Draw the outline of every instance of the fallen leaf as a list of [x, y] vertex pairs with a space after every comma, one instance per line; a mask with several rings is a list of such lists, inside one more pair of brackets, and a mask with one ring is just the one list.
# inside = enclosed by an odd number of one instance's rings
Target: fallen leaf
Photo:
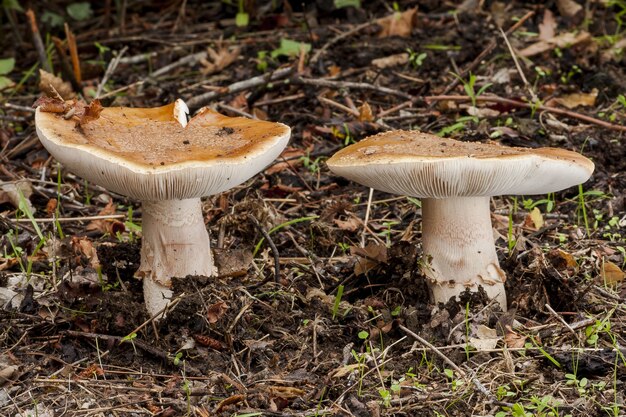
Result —
[[[125, 224], [116, 219], [95, 219], [90, 222], [86, 227], [86, 231], [97, 231], [103, 234], [110, 234], [111, 236], [115, 236], [119, 233], [125, 232]], [[98, 214], [100, 216], [105, 216], [112, 215], [116, 213], [116, 206], [111, 200]]]
[[549, 51], [557, 47], [560, 48], [567, 48], [591, 40], [591, 35], [587, 31], [573, 32], [564, 33], [549, 40], [541, 40], [518, 52], [521, 57], [529, 57], [540, 54], [544, 52]]
[[93, 379], [99, 376], [104, 376], [104, 370], [96, 364], [92, 364], [76, 375], [76, 379]]
[[554, 268], [560, 271], [571, 269], [577, 272], [578, 268], [578, 265], [573, 255], [563, 250], [559, 249], [554, 249], [547, 254], [547, 258], [551, 263]]
[[49, 97], [45, 96], [41, 96], [33, 103], [32, 107], [35, 108], [40, 107], [40, 110], [44, 112], [59, 113], [64, 113], [68, 110], [68, 106], [65, 101], [57, 98]]
[[224, 301], [220, 301], [208, 307], [207, 318], [210, 324], [214, 324], [220, 320], [228, 309], [228, 305]]
[[370, 122], [374, 120], [374, 118], [371, 107], [370, 106], [367, 102], [363, 102], [363, 103], [358, 109], [359, 111], [359, 115], [358, 120], [364, 122]]
[[39, 89], [45, 96], [53, 98], [60, 98], [64, 100], [68, 100], [74, 98], [75, 94], [70, 83], [42, 69], [39, 69], [40, 76]]
[[520, 348], [524, 347], [526, 341], [526, 337], [517, 333], [513, 331], [511, 327], [507, 325], [506, 328], [506, 333], [504, 337], [504, 341], [508, 348]]
[[13, 378], [18, 372], [18, 366], [12, 365], [11, 365], [3, 367], [0, 371], [0, 386]]
[[252, 252], [248, 249], [234, 249], [226, 250], [214, 248], [213, 251], [215, 264], [217, 268], [220, 277], [238, 277], [246, 274], [253, 261]]
[[595, 102], [598, 95], [598, 90], [594, 88], [590, 93], [576, 93], [554, 98], [545, 103], [547, 104], [545, 105], [552, 106], [556, 103], [569, 109], [572, 109], [581, 106], [588, 106], [590, 107], [595, 105]]
[[626, 273], [621, 270], [619, 266], [610, 261], [603, 260], [601, 267], [601, 276], [603, 283], [610, 285], [614, 285], [618, 283], [623, 281], [626, 277]]
[[556, 32], [557, 24], [553, 14], [548, 8], [544, 12], [543, 21], [539, 25], [539, 39], [545, 41], [549, 41], [556, 36]]
[[353, 232], [357, 230], [360, 227], [361, 223], [358, 219], [352, 217], [347, 220], [333, 219], [333, 222], [342, 230]]
[[398, 66], [407, 64], [409, 61], [409, 53], [399, 53], [401, 54], [396, 54], [381, 58], [378, 58], [371, 61], [372, 65], [380, 69]]
[[331, 378], [341, 378], [351, 374], [356, 371], [360, 371], [362, 369], [360, 368], [365, 368], [365, 365], [361, 363], [355, 363], [353, 364], [345, 365], [338, 368], [331, 372], [330, 375]]
[[217, 50], [210, 47], [207, 49], [208, 59], [202, 58], [200, 62], [204, 67], [200, 70], [203, 75], [213, 74], [221, 71], [233, 63], [239, 56], [241, 51], [241, 47], [229, 48], [218, 45]]
[[370, 243], [365, 248], [353, 247], [355, 246], [350, 247], [350, 254], [357, 257], [354, 267], [354, 271], [357, 276], [367, 273], [381, 263], [387, 263], [387, 248], [384, 244]]
[[538, 207], [534, 207], [527, 215], [524, 221], [524, 226], [537, 230], [541, 229], [544, 225], [544, 221], [542, 213]]
[[395, 12], [388, 16], [378, 19], [377, 22], [382, 28], [382, 29], [378, 36], [382, 38], [392, 36], [409, 37], [416, 22], [417, 8], [413, 8], [402, 12]]
[[484, 325], [478, 325], [476, 332], [476, 337], [469, 337], [469, 344], [479, 351], [484, 351], [494, 349], [501, 338], [497, 335], [497, 331], [488, 327]]
[[475, 116], [479, 118], [496, 117], [500, 115], [500, 112], [496, 110], [485, 107], [479, 107], [471, 106], [467, 108], [467, 113], [472, 116]]
[[33, 192], [31, 183], [26, 180], [19, 180], [21, 181], [9, 182], [0, 182], [0, 204], [5, 203], [9, 203], [18, 209], [21, 201], [24, 201], [31, 213], [36, 212], [29, 199]]
[[236, 404], [240, 402], [245, 401], [246, 397], [245, 395], [241, 394], [237, 394], [230, 396], [219, 402], [215, 410], [214, 411], [213, 415], [216, 415], [221, 412], [223, 408], [229, 405]]
[[87, 237], [81, 237], [73, 236], [71, 239], [71, 246], [74, 250], [75, 253], [86, 257], [89, 262], [90, 266], [95, 269], [99, 268], [100, 264], [98, 259], [97, 252], [91, 240]]
[[82, 114], [78, 115], [78, 120], [77, 124], [81, 126], [85, 124], [98, 119], [103, 109], [103, 107], [98, 99], [94, 99], [90, 104], [83, 109]]
[[583, 6], [573, 0], [556, 0], [556, 4], [560, 14], [565, 17], [572, 18], [580, 14], [583, 10]]

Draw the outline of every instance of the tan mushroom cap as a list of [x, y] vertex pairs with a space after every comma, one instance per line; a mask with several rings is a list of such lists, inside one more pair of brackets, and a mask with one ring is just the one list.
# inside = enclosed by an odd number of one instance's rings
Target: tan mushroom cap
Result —
[[184, 126], [183, 101], [156, 108], [130, 108], [116, 107], [104, 108], [98, 118], [79, 127], [74, 120], [65, 120], [61, 115], [42, 111], [39, 107], [36, 112], [36, 129], [42, 143], [56, 159], [76, 174], [115, 192], [148, 201], [194, 198], [219, 193], [243, 182], [259, 172], [279, 155], [289, 140], [290, 128], [284, 124], [225, 116], [204, 108]]
[[372, 136], [338, 151], [327, 163], [331, 171], [361, 184], [386, 192], [425, 198], [470, 197], [516, 194], [541, 194], [558, 191], [584, 182], [590, 177], [595, 167], [590, 160], [575, 152], [554, 148], [528, 148], [506, 147], [491, 143], [462, 142], [415, 131], [391, 131]]

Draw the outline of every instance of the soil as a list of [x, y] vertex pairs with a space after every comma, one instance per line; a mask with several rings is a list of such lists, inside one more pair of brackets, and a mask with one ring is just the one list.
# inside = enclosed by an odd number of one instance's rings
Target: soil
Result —
[[[53, 81], [57, 89], [75, 90], [89, 101], [105, 77], [100, 100], [104, 106], [156, 107], [183, 98], [193, 112], [206, 105], [229, 116], [246, 116], [285, 123], [292, 127], [292, 138], [284, 154], [262, 173], [230, 191], [204, 199], [204, 213], [219, 270], [218, 277], [191, 276], [174, 279], [175, 302], [162, 320], [151, 319], [145, 310], [141, 282], [133, 276], [140, 263], [141, 205], [87, 182], [57, 164], [38, 142], [31, 105], [42, 92], [35, 69], [41, 65], [25, 13], [5, 5], [0, 22], [0, 59], [15, 57], [15, 68], [5, 75], [15, 84], [0, 91], [0, 254], [0, 416], [471, 416], [626, 416], [625, 238], [626, 232], [626, 57], [620, 3], [585, 2], [579, 11], [571, 2], [447, 2], [435, 1], [361, 2], [360, 7], [336, 7], [339, 1], [310, 2], [241, 2], [249, 24], [236, 26], [237, 2], [91, 2], [92, 15], [69, 17], [77, 3], [60, 1], [32, 4], [55, 74], [72, 84]], [[580, 152], [595, 162], [595, 171], [588, 183], [546, 196], [493, 197], [492, 219], [499, 260], [506, 274], [507, 312], [479, 291], [436, 305], [431, 301], [422, 268], [420, 201], [370, 190], [332, 174], [323, 161], [348, 144], [391, 129], [419, 130], [466, 141], [534, 148], [548, 146]], [[74, 35], [83, 76], [78, 80], [68, 52], [63, 57], [46, 35], [67, 39], [62, 26], [52, 26], [51, 12], [67, 20]], [[302, 42], [302, 47], [278, 49], [284, 39]], [[294, 69], [271, 82], [269, 75], [282, 68]], [[235, 92], [232, 84], [257, 79]], [[535, 55], [524, 52], [530, 46], [545, 49]]]

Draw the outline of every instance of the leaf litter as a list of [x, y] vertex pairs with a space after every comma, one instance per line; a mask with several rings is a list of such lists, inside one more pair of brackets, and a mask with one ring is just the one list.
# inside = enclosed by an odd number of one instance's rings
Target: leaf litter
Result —
[[[105, 413], [171, 415], [382, 416], [403, 415], [512, 415], [514, 409], [535, 410], [534, 397], [548, 402], [563, 415], [599, 415], [623, 408], [624, 284], [625, 150], [621, 134], [610, 125], [624, 125], [624, 73], [619, 36], [609, 45], [597, 39], [620, 32], [609, 7], [597, 5], [592, 24], [581, 26], [574, 2], [560, 1], [550, 8], [515, 2], [486, 10], [477, 2], [466, 2], [456, 10], [443, 2], [424, 2], [416, 12], [413, 2], [397, 2], [397, 11], [378, 4], [344, 7], [277, 5], [274, 9], [248, 5], [249, 27], [236, 27], [231, 20], [240, 11], [227, 4], [201, 6], [192, 13], [180, 7], [171, 13], [127, 4], [133, 25], [112, 14], [106, 24], [87, 19], [71, 25], [77, 39], [84, 88], [102, 83], [112, 53], [128, 45], [128, 51], [103, 85], [102, 106], [154, 106], [216, 90], [219, 94], [211, 105], [230, 115], [250, 114], [288, 124], [295, 130], [289, 148], [270, 170], [225, 194], [206, 199], [204, 210], [221, 272], [217, 277], [181, 277], [175, 280], [176, 304], [163, 321], [152, 323], [143, 309], [141, 283], [132, 276], [139, 265], [141, 207], [76, 177], [49, 159], [33, 137], [32, 112], [27, 111], [41, 84], [48, 98], [38, 103], [83, 125], [99, 116], [100, 103], [77, 100], [60, 55], [52, 58], [56, 73], [27, 78], [17, 94], [0, 98], [15, 107], [2, 107], [2, 186], [26, 179], [33, 190], [26, 198], [46, 242], [11, 197], [0, 203], [2, 316], [1, 415]], [[413, 128], [469, 140], [494, 140], [514, 146], [553, 146], [582, 151], [597, 164], [590, 183], [549, 197], [493, 198], [494, 232], [501, 264], [506, 271], [510, 308], [506, 313], [479, 293], [464, 293], [459, 302], [431, 305], [422, 272], [420, 201], [376, 192], [368, 203], [368, 190], [330, 175], [323, 162], [335, 151], [370, 134], [394, 128]], [[604, 127], [575, 118], [506, 104], [484, 103], [463, 115], [471, 100], [459, 101], [472, 72], [480, 83], [494, 82], [487, 92], [519, 103], [528, 101], [521, 77], [495, 27], [489, 25], [493, 14], [504, 29], [522, 22], [510, 36], [515, 49], [530, 60], [522, 66], [540, 100], [607, 121]], [[403, 332], [400, 326], [408, 327], [481, 382], [487, 393], [457, 372], [448, 372], [450, 364]], [[272, 72], [286, 65], [298, 66], [298, 76], [313, 80], [305, 85], [267, 78]], [[279, 276], [274, 280], [274, 257], [248, 216], [255, 215], [279, 252]], [[16, 70], [27, 71], [39, 57], [32, 47], [16, 60]], [[262, 75], [263, 83], [227, 95], [225, 87]], [[14, 33], [5, 21], [5, 49], [11, 51]], [[179, 61], [198, 51], [207, 53], [205, 61]], [[472, 62], [495, 40], [494, 50], [472, 67]], [[91, 217], [126, 214], [126, 222]], [[381, 90], [381, 86], [409, 95], [411, 100]], [[307, 60], [328, 44], [313, 66]], [[101, 45], [94, 47], [80, 40], [87, 36]], [[582, 378], [589, 378], [583, 395]]]

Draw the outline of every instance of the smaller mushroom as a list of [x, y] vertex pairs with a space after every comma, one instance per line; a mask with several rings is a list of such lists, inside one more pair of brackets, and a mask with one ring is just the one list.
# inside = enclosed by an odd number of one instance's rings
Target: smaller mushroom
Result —
[[41, 142], [56, 159], [79, 176], [113, 191], [142, 201], [142, 233], [141, 263], [137, 275], [143, 278], [145, 302], [149, 313], [155, 315], [164, 309], [172, 296], [171, 278], [192, 275], [211, 276], [215, 271], [200, 198], [222, 192], [242, 183], [259, 172], [281, 153], [290, 138], [290, 128], [282, 124], [221, 115], [205, 108], [187, 122], [188, 108], [181, 99], [174, 103], [156, 108], [128, 108], [118, 107], [104, 108], [96, 119], [80, 125], [60, 114], [45, 111], [39, 106], [35, 114], [36, 129]]
[[505, 311], [507, 307], [504, 285], [506, 277], [498, 262], [490, 217], [490, 197], [500, 195], [528, 195], [555, 192], [586, 181], [594, 171], [594, 163], [576, 152], [553, 148], [541, 148], [537, 149], [506, 147], [491, 143], [462, 142], [415, 131], [392, 131], [372, 136], [340, 150], [326, 162], [332, 172], [369, 187], [387, 192], [422, 198], [422, 235], [424, 260], [422, 270], [428, 280], [434, 302], [445, 302], [467, 290], [476, 291], [482, 285], [490, 299], [494, 297]]

